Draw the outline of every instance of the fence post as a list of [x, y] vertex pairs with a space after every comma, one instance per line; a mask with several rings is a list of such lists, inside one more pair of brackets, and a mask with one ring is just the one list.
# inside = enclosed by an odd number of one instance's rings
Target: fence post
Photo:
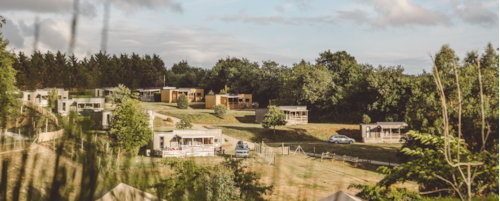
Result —
[[346, 155], [344, 155], [343, 158], [343, 165], [345, 163]]
[[284, 142], [282, 142], [282, 155], [284, 155]]
[[45, 128], [46, 134], [48, 131], [48, 118], [46, 118], [46, 128], [45, 126], [46, 130]]
[[332, 162], [336, 161], [335, 160], [335, 158], [336, 154], [334, 153], [333, 152], [332, 158]]
[[321, 156], [321, 161], [322, 163], [324, 153], [322, 153]]

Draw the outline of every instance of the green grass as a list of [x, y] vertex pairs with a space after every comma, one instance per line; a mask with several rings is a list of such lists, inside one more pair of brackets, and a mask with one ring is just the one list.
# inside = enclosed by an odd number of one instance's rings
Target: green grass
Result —
[[[458, 198], [440, 197], [427, 197], [421, 200], [422, 201], [460, 201], [460, 199]], [[497, 201], [499, 200], [499, 196], [497, 195], [493, 195], [483, 198], [473, 198], [470, 200], [477, 201]], [[466, 196], [465, 194], [464, 196]]]
[[[250, 125], [255, 122], [255, 111], [249, 111], [231, 110], [227, 111], [226, 115], [225, 115], [224, 119], [215, 116], [214, 111], [215, 110], [209, 109], [186, 110], [182, 110], [176, 109], [178, 110], [164, 110], [159, 112], [159, 113], [179, 118], [183, 118], [185, 116], [190, 115], [192, 118], [192, 123], [199, 124], [217, 124], [240, 123], [246, 123]], [[259, 124], [254, 124], [257, 125]]]
[[276, 133], [274, 133], [272, 128], [268, 129], [263, 128], [261, 124], [237, 123], [231, 124], [223, 124], [210, 126], [210, 127], [222, 129], [224, 134], [240, 139], [253, 142], [279, 142], [302, 141], [324, 141], [330, 136], [339, 134], [351, 136], [359, 133], [359, 126], [348, 124], [338, 124], [316, 123], [312, 123], [304, 125], [298, 125], [282, 126], [276, 127]]
[[141, 102], [142, 107], [146, 109], [152, 109], [157, 112], [157, 111], [166, 110], [181, 110], [181, 111], [197, 109], [204, 109], [205, 107], [205, 103], [203, 102], [195, 102], [189, 103], [189, 108], [187, 109], [181, 109], [177, 108], [177, 103], [173, 103], [157, 102]]

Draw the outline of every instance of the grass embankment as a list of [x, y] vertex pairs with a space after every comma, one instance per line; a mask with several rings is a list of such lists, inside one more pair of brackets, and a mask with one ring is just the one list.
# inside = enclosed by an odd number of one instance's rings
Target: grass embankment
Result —
[[305, 125], [298, 125], [282, 126], [276, 127], [276, 133], [274, 133], [272, 128], [267, 129], [263, 128], [261, 124], [236, 123], [234, 124], [229, 124], [213, 125], [209, 127], [222, 129], [224, 134], [240, 139], [253, 142], [280, 142], [303, 141], [325, 141], [329, 136], [341, 134], [350, 136], [359, 133], [359, 126], [355, 125], [345, 124], [310, 123]]
[[159, 113], [179, 118], [182, 118], [188, 115], [192, 116], [192, 123], [199, 124], [223, 124], [244, 123], [251, 124], [255, 122], [255, 111], [249, 111], [231, 110], [227, 111], [224, 119], [215, 116], [214, 110], [210, 109], [184, 110], [175, 109], [177, 110], [165, 110], [159, 111]]
[[[284, 142], [285, 146], [290, 146], [291, 152], [294, 152], [299, 145], [302, 147], [305, 152], [316, 153], [320, 154], [326, 152], [334, 153], [340, 156], [347, 155], [345, 156], [359, 157], [360, 159], [364, 159], [380, 161], [389, 162], [399, 163], [403, 162], [396, 157], [396, 155], [401, 148], [402, 144], [366, 144], [362, 143], [348, 144], [336, 144], [325, 142]], [[281, 146], [281, 143], [266, 143], [270, 146]]]

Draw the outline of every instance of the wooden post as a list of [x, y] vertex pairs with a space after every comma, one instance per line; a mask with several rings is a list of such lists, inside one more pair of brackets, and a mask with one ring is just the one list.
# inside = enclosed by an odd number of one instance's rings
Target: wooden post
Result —
[[324, 154], [323, 152], [321, 155], [321, 162], [322, 162]]
[[284, 155], [284, 142], [282, 142], [282, 155]]
[[315, 145], [313, 148], [313, 152], [315, 155]]
[[332, 158], [332, 162], [336, 161], [335, 160], [335, 155], [336, 157], [335, 153], [333, 153]]
[[345, 163], [346, 155], [344, 155], [343, 158], [343, 165]]

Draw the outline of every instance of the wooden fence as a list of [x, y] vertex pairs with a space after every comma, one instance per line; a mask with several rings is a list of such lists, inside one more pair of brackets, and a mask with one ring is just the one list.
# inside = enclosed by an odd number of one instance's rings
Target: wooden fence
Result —
[[343, 165], [346, 161], [354, 162], [355, 163], [355, 167], [357, 167], [357, 163], [359, 162], [359, 158], [357, 157], [346, 156], [346, 155], [341, 156], [334, 154], [336, 153], [325, 152], [321, 154], [321, 162], [324, 160], [331, 159], [332, 162], [336, 160], [338, 161], [342, 161]]
[[[25, 100], [21, 100], [24, 106], [26, 106], [38, 112], [51, 120], [57, 127], [58, 125], [58, 120], [55, 115], [51, 112], [46, 110], [42, 107], [38, 105], [31, 102]], [[22, 109], [21, 110], [22, 112]]]
[[276, 154], [281, 155], [289, 155], [290, 151], [290, 148], [291, 147], [282, 145], [281, 147], [273, 147], [266, 145], [263, 141], [261, 144], [257, 143], [254, 148], [255, 152], [263, 156], [268, 164], [275, 164], [276, 156]]
[[63, 136], [64, 132], [64, 129], [60, 129], [60, 130], [52, 132], [39, 133], [38, 136], [37, 141], [40, 142], [49, 141], [54, 140]]

